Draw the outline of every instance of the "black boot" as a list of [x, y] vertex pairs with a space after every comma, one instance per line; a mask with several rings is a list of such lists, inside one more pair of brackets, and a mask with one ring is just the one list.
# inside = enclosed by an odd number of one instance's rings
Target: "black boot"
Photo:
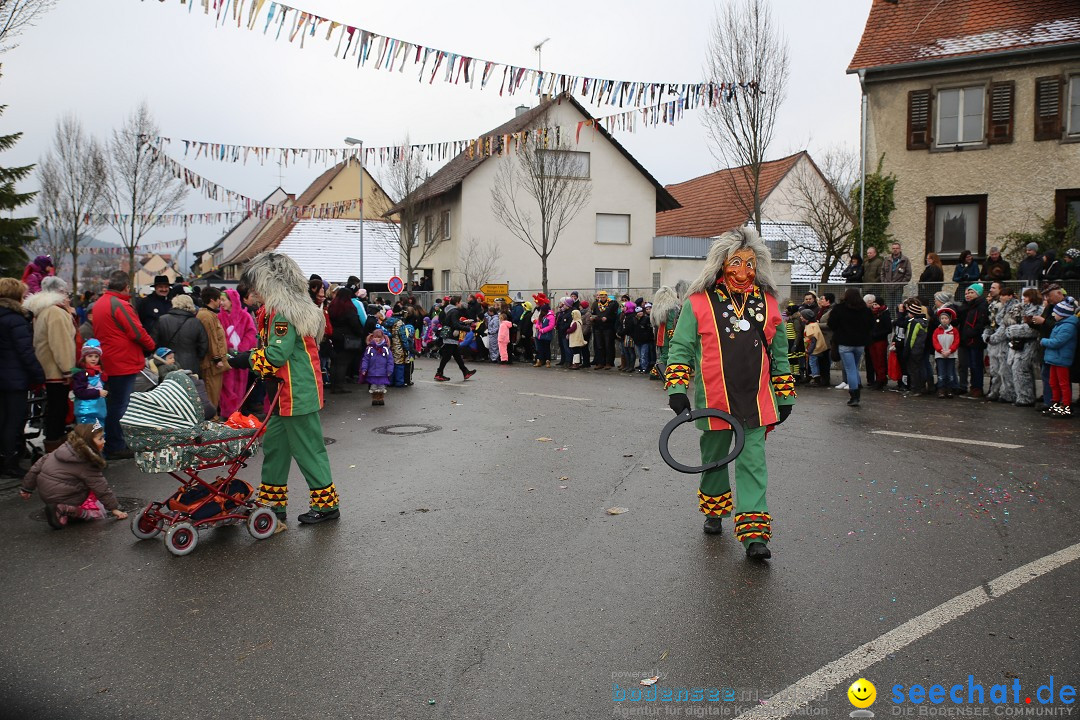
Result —
[[848, 406], [859, 406], [859, 390], [849, 390], [849, 400], [847, 403]]
[[766, 560], [771, 558], [771, 552], [766, 544], [762, 542], [751, 542], [746, 549], [746, 555], [748, 559], [759, 561]]
[[704, 522], [703, 532], [710, 535], [722, 533], [722, 517], [709, 515], [706, 518]]

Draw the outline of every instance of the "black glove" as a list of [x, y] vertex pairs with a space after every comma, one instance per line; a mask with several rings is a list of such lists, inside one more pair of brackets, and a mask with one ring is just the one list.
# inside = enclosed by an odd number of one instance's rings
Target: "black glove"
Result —
[[779, 405], [778, 408], [778, 419], [776, 425], [783, 423], [789, 416], [792, 410], [793, 405]]
[[669, 407], [678, 415], [691, 410], [691, 405], [686, 393], [675, 393], [670, 395], [669, 396]]
[[233, 354], [228, 356], [228, 363], [231, 368], [238, 369], [249, 369], [251, 351], [246, 351]]

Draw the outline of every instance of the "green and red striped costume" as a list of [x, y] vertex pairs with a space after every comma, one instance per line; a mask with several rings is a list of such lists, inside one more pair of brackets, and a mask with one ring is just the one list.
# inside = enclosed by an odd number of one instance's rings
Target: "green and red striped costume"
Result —
[[260, 310], [256, 319], [260, 347], [251, 355], [250, 366], [268, 382], [268, 393], [279, 392], [277, 405], [268, 423], [263, 445], [264, 457], [259, 497], [276, 511], [284, 511], [287, 504], [288, 478], [292, 460], [296, 461], [309, 487], [312, 509], [329, 510], [338, 508], [339, 500], [333, 483], [319, 415], [324, 403], [324, 395], [316, 338], [299, 334], [286, 316], [265, 308]]
[[[722, 284], [710, 291], [696, 293], [687, 298], [667, 350], [666, 386], [668, 393], [688, 393], [692, 381], [694, 388], [694, 407], [723, 409], [744, 424], [746, 444], [735, 464], [736, 494], [733, 504], [728, 468], [703, 473], [698, 494], [700, 510], [707, 515], [726, 517], [735, 509], [735, 535], [745, 545], [757, 541], [768, 543], [773, 531], [766, 501], [767, 477], [764, 444], [767, 429], [778, 422], [778, 406], [795, 404], [794, 382], [790, 372], [786, 335], [778, 330], [782, 320], [777, 299], [756, 286], [750, 296], [736, 295], [734, 301]], [[734, 436], [727, 422], [714, 418], [696, 421], [702, 431], [700, 443], [703, 464], [726, 456]], [[749, 321], [749, 330], [739, 330], [737, 310], [745, 299], [743, 318]]]

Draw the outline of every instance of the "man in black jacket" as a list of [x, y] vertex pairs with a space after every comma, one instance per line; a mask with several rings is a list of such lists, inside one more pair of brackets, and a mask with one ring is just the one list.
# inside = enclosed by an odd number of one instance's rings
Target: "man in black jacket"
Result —
[[449, 307], [445, 312], [442, 346], [440, 350], [440, 364], [434, 379], [440, 382], [451, 380], [443, 372], [449, 360], [453, 358], [462, 372], [464, 380], [467, 380], [475, 374], [476, 370], [471, 370], [466, 367], [461, 355], [459, 343], [462, 336], [471, 329], [471, 324], [463, 320], [464, 310], [464, 303], [460, 295], [451, 298]]
[[154, 277], [154, 292], [138, 302], [138, 313], [140, 321], [147, 332], [152, 336], [155, 328], [160, 318], [171, 310], [171, 305], [169, 296], [171, 287], [168, 277], [163, 275]]
[[1037, 243], [1031, 242], [1026, 245], [1025, 250], [1025, 256], [1021, 261], [1018, 267], [1017, 274], [1017, 279], [1029, 283], [1035, 287], [1041, 278], [1043, 267], [1043, 260], [1038, 251], [1039, 249]]
[[595, 369], [600, 370], [614, 367], [615, 355], [614, 345], [617, 317], [617, 309], [615, 303], [610, 300], [606, 291], [600, 290], [597, 294], [592, 311], [592, 326], [595, 345]]

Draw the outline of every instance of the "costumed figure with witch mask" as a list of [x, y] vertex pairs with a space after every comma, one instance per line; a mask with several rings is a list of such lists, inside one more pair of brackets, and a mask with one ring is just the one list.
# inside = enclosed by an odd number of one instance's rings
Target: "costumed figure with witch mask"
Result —
[[[739, 421], [745, 428], [745, 447], [735, 462], [735, 500], [726, 466], [702, 473], [698, 494], [699, 508], [706, 516], [704, 531], [709, 534], [722, 533], [722, 519], [734, 513], [734, 531], [750, 559], [763, 560], [772, 556], [767, 544], [772, 536], [772, 518], [765, 500], [768, 480], [765, 451], [766, 431], [786, 420], [795, 401], [794, 380], [789, 368], [787, 335], [781, 331], [782, 317], [771, 273], [771, 254], [754, 229], [744, 227], [724, 233], [711, 246], [703, 271], [690, 287], [667, 351], [666, 384], [670, 406], [678, 415], [691, 409], [687, 394], [693, 384], [695, 407], [723, 410]], [[727, 456], [734, 435], [730, 425], [717, 417], [696, 420], [701, 433], [700, 444], [702, 462], [706, 465]]]
[[[654, 297], [652, 311], [650, 317], [651, 323], [656, 331], [656, 356], [657, 360], [649, 376], [659, 378], [663, 373], [667, 366], [668, 347], [674, 334], [681, 307], [678, 288], [673, 288], [665, 285], [659, 288]], [[684, 290], [686, 284], [680, 283]]]
[[264, 252], [252, 259], [245, 268], [241, 280], [263, 303], [256, 319], [258, 350], [231, 355], [229, 362], [233, 367], [249, 367], [265, 379], [268, 395], [278, 391], [277, 404], [268, 420], [263, 446], [264, 456], [258, 499], [272, 508], [283, 528], [286, 518], [289, 470], [294, 459], [307, 482], [310, 493], [310, 510], [297, 518], [301, 523], [312, 524], [339, 517], [339, 499], [332, 479], [319, 413], [325, 400], [318, 350], [326, 326], [323, 312], [308, 296], [308, 281], [294, 260], [283, 254]]

